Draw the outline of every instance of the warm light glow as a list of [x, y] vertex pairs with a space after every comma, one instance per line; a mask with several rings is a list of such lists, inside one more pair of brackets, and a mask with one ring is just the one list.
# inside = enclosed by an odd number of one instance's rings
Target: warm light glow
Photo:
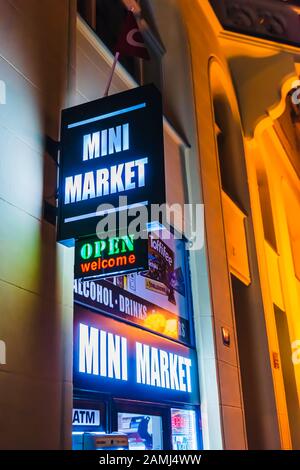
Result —
[[172, 338], [177, 339], [179, 338], [178, 329], [178, 319], [168, 319], [161, 313], [156, 312], [149, 315], [145, 320], [145, 327], [151, 330], [165, 335]]

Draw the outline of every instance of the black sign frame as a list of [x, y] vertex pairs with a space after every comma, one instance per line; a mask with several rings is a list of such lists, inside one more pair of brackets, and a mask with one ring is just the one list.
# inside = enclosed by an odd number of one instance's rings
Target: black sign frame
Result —
[[[66, 245], [74, 246], [74, 239], [95, 235], [97, 223], [101, 217], [97, 210], [100, 204], [110, 204], [119, 211], [119, 196], [127, 196], [128, 200], [127, 204], [128, 208], [141, 205], [162, 204], [166, 202], [165, 173], [163, 139], [163, 120], [161, 95], [155, 86], [151, 84], [66, 109], [62, 111], [61, 128], [61, 148], [59, 172], [58, 217], [57, 240]], [[83, 160], [83, 142], [84, 136], [100, 133], [101, 137], [110, 135], [109, 130], [122, 127], [128, 125], [127, 144], [116, 152], [102, 156], [102, 149], [99, 157]], [[89, 197], [83, 200], [84, 188], [87, 173], [93, 173], [94, 181], [98, 184], [98, 169], [103, 171], [109, 170], [109, 194], [97, 195], [100, 191], [98, 187], [93, 198]], [[125, 167], [130, 172], [132, 161], [134, 164], [131, 182], [136, 187], [113, 193], [112, 182], [112, 166], [125, 171]], [[66, 192], [66, 178], [73, 183], [75, 179], [75, 175], [79, 175], [77, 180], [82, 182], [75, 187], [81, 188], [81, 194], [77, 191], [75, 201], [70, 200], [71, 191]], [[110, 147], [109, 137], [107, 137], [106, 147]], [[144, 185], [142, 180], [144, 170]], [[123, 181], [127, 179], [122, 175]]]

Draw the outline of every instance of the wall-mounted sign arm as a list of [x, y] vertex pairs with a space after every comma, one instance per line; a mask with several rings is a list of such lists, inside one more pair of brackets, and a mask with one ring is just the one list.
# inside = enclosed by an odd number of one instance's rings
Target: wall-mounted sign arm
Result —
[[53, 159], [57, 166], [59, 166], [59, 154], [61, 147], [61, 146], [60, 142], [55, 140], [51, 137], [49, 135], [45, 135], [44, 146], [46, 153]]

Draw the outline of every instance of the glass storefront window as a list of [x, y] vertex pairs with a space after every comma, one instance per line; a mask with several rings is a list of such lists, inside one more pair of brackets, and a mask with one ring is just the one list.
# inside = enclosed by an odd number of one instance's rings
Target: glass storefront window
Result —
[[197, 450], [197, 442], [196, 419], [196, 413], [194, 410], [178, 409], [173, 408], [171, 411], [172, 439], [172, 444], [173, 450]]
[[118, 433], [127, 434], [129, 441], [129, 450], [163, 450], [162, 429], [162, 418], [159, 416], [151, 416], [146, 414], [118, 413]]

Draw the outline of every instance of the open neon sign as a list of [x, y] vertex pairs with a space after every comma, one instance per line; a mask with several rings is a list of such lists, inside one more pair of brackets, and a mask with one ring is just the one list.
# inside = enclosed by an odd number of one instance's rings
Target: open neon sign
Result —
[[148, 260], [147, 241], [142, 239], [135, 240], [132, 234], [128, 236], [106, 238], [104, 241], [97, 238], [77, 241], [75, 247], [75, 277], [79, 278], [102, 277], [133, 271], [144, 270], [148, 268]]

